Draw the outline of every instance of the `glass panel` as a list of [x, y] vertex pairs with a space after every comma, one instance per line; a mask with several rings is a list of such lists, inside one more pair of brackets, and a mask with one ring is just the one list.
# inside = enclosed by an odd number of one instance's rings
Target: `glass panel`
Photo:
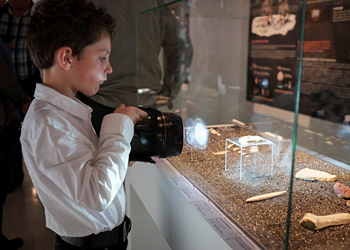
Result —
[[[154, 107], [164, 112], [172, 112], [182, 117], [185, 125], [185, 143], [181, 155], [166, 159], [185, 176], [214, 203], [260, 247], [268, 249], [318, 249], [327, 246], [350, 247], [350, 231], [348, 226], [338, 226], [315, 232], [299, 224], [305, 214], [326, 215], [347, 211], [346, 203], [334, 194], [333, 188], [334, 182], [303, 180], [307, 177], [295, 178], [295, 174], [305, 168], [326, 172], [336, 176], [340, 182], [350, 183], [349, 166], [350, 162], [349, 99], [349, 49], [350, 39], [347, 33], [350, 18], [346, 19], [350, 4], [346, 1], [311, 1], [307, 4], [302, 0], [186, 0], [169, 2], [140, 13], [136, 16], [138, 105]], [[346, 44], [341, 47], [347, 56], [333, 51], [342, 37], [348, 39]], [[271, 198], [252, 202], [247, 199], [264, 194], [271, 194]], [[230, 159], [239, 170], [238, 174], [231, 173], [227, 165]], [[340, 79], [327, 76], [327, 84], [321, 81], [326, 77], [322, 72], [335, 72]], [[330, 29], [341, 34], [328, 39]], [[332, 81], [342, 81], [334, 87], [329, 87]], [[339, 98], [342, 112], [336, 112]], [[247, 173], [250, 178], [240, 178]], [[321, 30], [326, 22], [327, 30]], [[253, 165], [254, 171], [248, 172]]]
[[[349, 158], [350, 135], [346, 118], [350, 112], [349, 97], [350, 80], [349, 75], [350, 58], [349, 54], [350, 50], [350, 35], [347, 31], [350, 27], [349, 11], [350, 7], [350, 1], [307, 1], [305, 8], [303, 55], [302, 70], [300, 79], [300, 99], [296, 99], [299, 103], [299, 119], [298, 126], [294, 124], [294, 130], [298, 130], [297, 150], [295, 157], [294, 172], [293, 198], [291, 206], [289, 245], [293, 246], [296, 241], [299, 248], [312, 248], [316, 249], [327, 248], [345, 249], [350, 248], [349, 229], [347, 222], [337, 214], [349, 211], [346, 202], [341, 195], [337, 196], [337, 188], [343, 191], [347, 189], [342, 183], [349, 185], [350, 156]], [[326, 219], [331, 223], [324, 223]]]

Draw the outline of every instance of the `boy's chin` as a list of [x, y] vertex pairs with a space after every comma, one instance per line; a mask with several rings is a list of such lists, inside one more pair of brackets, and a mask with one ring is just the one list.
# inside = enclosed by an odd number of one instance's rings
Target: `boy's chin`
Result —
[[99, 88], [89, 91], [86, 91], [86, 93], [82, 93], [86, 96], [92, 96], [96, 94], [98, 92]]

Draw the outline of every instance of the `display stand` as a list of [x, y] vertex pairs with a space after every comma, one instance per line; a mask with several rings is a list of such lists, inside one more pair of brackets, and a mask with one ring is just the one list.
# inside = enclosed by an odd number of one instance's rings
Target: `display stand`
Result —
[[[272, 142], [266, 139], [259, 137], [262, 141], [254, 142], [246, 142], [241, 140], [242, 138], [227, 138], [225, 146], [225, 171], [229, 171], [236, 172], [236, 176], [239, 176], [239, 180], [246, 179], [252, 179], [259, 178], [273, 174], [273, 146]], [[240, 149], [237, 151], [234, 149]]]
[[129, 239], [129, 245], [128, 249], [157, 249], [188, 250], [218, 249], [222, 250], [229, 249], [262, 249], [256, 243], [228, 218], [224, 215], [205, 197], [170, 165], [164, 160], [157, 159], [157, 165], [153, 164], [137, 162], [133, 167], [129, 169], [126, 180], [127, 208], [127, 214], [132, 220], [132, 229]]

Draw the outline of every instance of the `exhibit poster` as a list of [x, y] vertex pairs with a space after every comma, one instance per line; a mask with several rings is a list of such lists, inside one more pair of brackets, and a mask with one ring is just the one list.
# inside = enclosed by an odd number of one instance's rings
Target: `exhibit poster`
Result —
[[[339, 123], [344, 122], [346, 115], [350, 115], [350, 0], [307, 0], [306, 5], [306, 12], [304, 30], [304, 37], [299, 112], [304, 114]], [[301, 14], [302, 0], [251, 0], [250, 23], [248, 81], [247, 99], [253, 102], [257, 102], [288, 110], [294, 110], [294, 102], [298, 75], [299, 51], [301, 28]]]

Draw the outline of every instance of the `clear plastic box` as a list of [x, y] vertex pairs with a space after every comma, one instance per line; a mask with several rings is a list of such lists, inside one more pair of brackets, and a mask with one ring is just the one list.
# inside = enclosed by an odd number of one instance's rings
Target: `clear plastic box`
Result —
[[265, 138], [258, 136], [245, 136], [240, 138], [227, 138], [225, 146], [225, 171], [228, 172], [229, 176], [234, 179], [245, 180], [253, 180], [257, 178], [264, 178], [273, 174], [274, 159], [273, 154], [273, 142]]
[[284, 171], [289, 173], [291, 165], [292, 153], [292, 141], [289, 139], [283, 138], [282, 136], [269, 132], [265, 132], [261, 135], [273, 142], [273, 150], [274, 166], [278, 168], [279, 168], [286, 170]]

